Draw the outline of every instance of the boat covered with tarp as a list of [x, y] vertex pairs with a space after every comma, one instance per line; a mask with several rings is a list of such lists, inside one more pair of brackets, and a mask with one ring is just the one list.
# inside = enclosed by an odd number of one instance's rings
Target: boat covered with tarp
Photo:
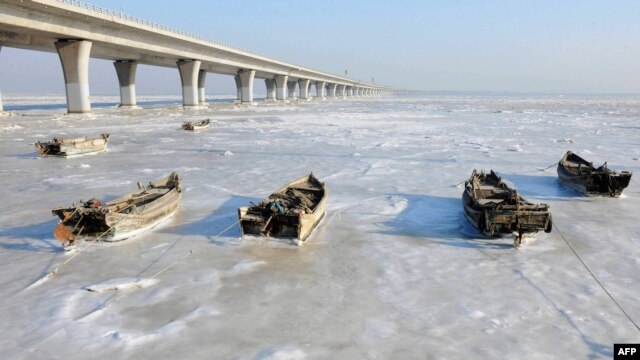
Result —
[[542, 230], [549, 233], [552, 229], [552, 218], [548, 205], [531, 203], [520, 196], [517, 191], [506, 183], [492, 169], [489, 173], [473, 171], [471, 176], [465, 183], [465, 189], [462, 196], [465, 216], [475, 228], [486, 236], [491, 237], [499, 235], [512, 233], [516, 235], [515, 246], [520, 245], [524, 235], [530, 235]]
[[304, 242], [325, 214], [328, 191], [324, 183], [319, 181], [312, 173], [306, 176], [291, 182], [278, 189], [260, 203], [238, 209], [240, 226], [242, 234], [261, 235], [270, 237], [289, 238], [296, 240], [297, 245]]
[[88, 137], [70, 138], [55, 138], [51, 141], [41, 142], [36, 142], [35, 146], [41, 156], [52, 156], [67, 157], [84, 155], [101, 153], [106, 151], [110, 134], [101, 134], [100, 136], [93, 138]]
[[632, 173], [628, 171], [621, 171], [619, 172], [609, 169], [606, 162], [601, 166], [596, 168], [591, 161], [589, 162], [571, 151], [567, 152], [558, 163], [557, 172], [560, 183], [567, 187], [589, 196], [599, 195], [615, 197], [620, 196], [624, 188], [628, 186], [632, 177]]
[[60, 222], [54, 231], [54, 235], [65, 247], [76, 244], [77, 239], [108, 241], [118, 241], [126, 239], [154, 228], [175, 214], [178, 208], [181, 197], [181, 181], [177, 173], [173, 172], [170, 175], [156, 182], [151, 182], [146, 186], [138, 182], [138, 190], [115, 199], [103, 203], [99, 200], [94, 198], [71, 206], [53, 209], [52, 213], [60, 218]]

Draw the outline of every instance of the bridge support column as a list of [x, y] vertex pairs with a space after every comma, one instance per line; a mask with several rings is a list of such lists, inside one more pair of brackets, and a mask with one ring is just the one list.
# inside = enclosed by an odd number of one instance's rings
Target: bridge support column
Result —
[[[0, 113], [3, 112], [3, 106], [2, 102], [1, 91], [0, 93]], [[2, 47], [1, 45], [0, 48], [0, 52], [2, 48]]]
[[88, 73], [89, 59], [92, 43], [84, 40], [61, 40], [54, 43], [62, 65], [64, 75], [66, 96], [68, 109], [68, 113], [85, 113], [91, 111]]
[[235, 75], [234, 78], [236, 86], [237, 94], [237, 99], [235, 99], [239, 102], [242, 101], [242, 83], [239, 75]]
[[337, 96], [340, 97], [344, 97], [345, 95], [346, 86], [344, 85], [337, 85]]
[[274, 81], [275, 79], [276, 93], [276, 99], [279, 100], [285, 100], [287, 97], [287, 85], [288, 75], [276, 75]]
[[296, 100], [295, 91], [297, 83], [296, 81], [289, 81], [288, 83], [287, 81], [288, 93], [288, 99], [291, 100]]
[[253, 85], [255, 74], [255, 70], [242, 70], [238, 72], [238, 74], [240, 79], [242, 96], [241, 99], [242, 103], [253, 103]]
[[269, 101], [275, 101], [276, 97], [276, 80], [274, 79], [265, 79], [266, 91], [267, 89], [266, 100]]
[[309, 100], [310, 98], [309, 94], [310, 80], [306, 79], [299, 79], [298, 82], [299, 84], [300, 98], [305, 100]]
[[119, 106], [136, 106], [136, 101], [135, 78], [137, 66], [137, 62], [130, 60], [119, 60], [114, 62], [114, 66], [116, 71], [119, 83], [121, 102]]
[[198, 101], [199, 105], [206, 105], [205, 84], [207, 72], [204, 70], [200, 69], [198, 73]]
[[315, 84], [316, 91], [316, 95], [318, 98], [319, 99], [324, 99], [325, 97], [325, 87], [326, 83], [322, 81], [317, 81]]
[[197, 85], [198, 83], [198, 78], [201, 62], [198, 60], [179, 60], [177, 62], [182, 84], [183, 106], [197, 106], [199, 102]]
[[328, 84], [327, 87], [327, 96], [330, 97], [334, 97], [336, 96], [336, 92], [337, 84]]

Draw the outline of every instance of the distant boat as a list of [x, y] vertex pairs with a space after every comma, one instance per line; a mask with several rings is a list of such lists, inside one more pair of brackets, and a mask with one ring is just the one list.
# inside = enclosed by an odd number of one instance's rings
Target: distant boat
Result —
[[256, 205], [248, 207], [242, 207], [238, 209], [239, 219], [242, 235], [248, 234], [297, 239], [297, 244], [303, 243], [325, 214], [328, 191], [325, 184], [321, 182], [312, 174], [293, 181], [277, 190], [271, 195]]
[[109, 241], [118, 241], [126, 239], [151, 229], [172, 216], [177, 210], [181, 196], [180, 178], [177, 173], [173, 172], [168, 176], [147, 186], [138, 183], [139, 190], [102, 204], [97, 198], [72, 206], [53, 209], [52, 213], [60, 218], [60, 222], [54, 232], [55, 237], [65, 246], [75, 244], [77, 239]]
[[45, 142], [38, 142], [34, 144], [41, 156], [52, 156], [67, 157], [101, 153], [106, 151], [109, 137], [109, 134], [102, 134], [98, 137], [94, 138], [85, 137], [68, 139], [55, 138], [51, 141]]
[[182, 124], [182, 129], [185, 130], [189, 130], [193, 131], [202, 130], [210, 127], [210, 119], [207, 119], [196, 123], [192, 122], [186, 122]]
[[462, 196], [465, 216], [477, 230], [490, 237], [500, 234], [516, 233], [515, 246], [520, 245], [523, 235], [535, 233], [541, 230], [552, 232], [552, 217], [549, 211], [549, 206], [545, 204], [533, 204], [518, 195], [516, 191], [510, 187], [493, 171], [487, 174], [473, 170], [471, 177], [465, 183], [465, 190]]
[[558, 163], [557, 171], [560, 183], [572, 189], [587, 195], [601, 195], [615, 197], [620, 196], [624, 188], [628, 186], [631, 179], [632, 173], [627, 171], [618, 172], [608, 169], [606, 161], [601, 167], [595, 168], [592, 163], [569, 151], [568, 151]]

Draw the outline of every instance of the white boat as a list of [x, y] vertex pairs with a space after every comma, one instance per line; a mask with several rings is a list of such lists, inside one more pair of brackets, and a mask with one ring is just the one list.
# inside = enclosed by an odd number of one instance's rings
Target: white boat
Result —
[[80, 238], [84, 240], [118, 241], [132, 237], [155, 227], [175, 214], [178, 208], [181, 197], [180, 179], [177, 173], [173, 172], [168, 176], [147, 186], [138, 183], [139, 190], [102, 204], [98, 199], [94, 199], [67, 207], [53, 209], [52, 213], [60, 218], [60, 222], [54, 233], [55, 237], [65, 246], [72, 245]]
[[94, 138], [84, 137], [68, 139], [59, 138], [55, 138], [51, 141], [45, 142], [38, 142], [34, 144], [41, 156], [52, 156], [67, 157], [91, 154], [95, 154], [105, 152], [107, 149], [108, 140], [110, 136], [109, 134], [102, 134], [98, 137]]

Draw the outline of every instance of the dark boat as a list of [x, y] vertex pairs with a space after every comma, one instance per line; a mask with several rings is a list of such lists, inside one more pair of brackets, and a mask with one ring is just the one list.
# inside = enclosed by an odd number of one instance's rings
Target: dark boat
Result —
[[177, 173], [173, 172], [168, 176], [147, 186], [138, 183], [139, 190], [102, 204], [98, 199], [94, 199], [67, 207], [53, 209], [52, 213], [60, 218], [60, 222], [54, 231], [54, 235], [65, 247], [76, 244], [77, 239], [111, 241], [118, 241], [126, 239], [156, 227], [175, 214], [178, 208], [181, 196], [180, 178]]
[[524, 234], [533, 234], [539, 231], [552, 232], [552, 217], [549, 211], [549, 206], [545, 204], [532, 204], [517, 194], [516, 190], [508, 186], [493, 170], [488, 174], [473, 170], [470, 179], [465, 182], [465, 190], [462, 196], [465, 215], [472, 225], [479, 231], [489, 237], [511, 233], [516, 233], [515, 245], [520, 246]]
[[295, 239], [298, 245], [303, 243], [325, 214], [328, 192], [324, 183], [320, 182], [312, 173], [308, 175], [293, 181], [280, 188], [258, 204], [248, 207], [242, 207], [238, 209], [239, 218], [242, 235], [247, 234], [260, 235]]
[[557, 171], [560, 182], [565, 186], [589, 196], [600, 195], [615, 197], [620, 196], [624, 188], [628, 186], [631, 179], [632, 173], [627, 171], [616, 172], [608, 168], [606, 161], [602, 166], [595, 168], [592, 163], [587, 161], [579, 156], [570, 151], [568, 151], [558, 163]]

